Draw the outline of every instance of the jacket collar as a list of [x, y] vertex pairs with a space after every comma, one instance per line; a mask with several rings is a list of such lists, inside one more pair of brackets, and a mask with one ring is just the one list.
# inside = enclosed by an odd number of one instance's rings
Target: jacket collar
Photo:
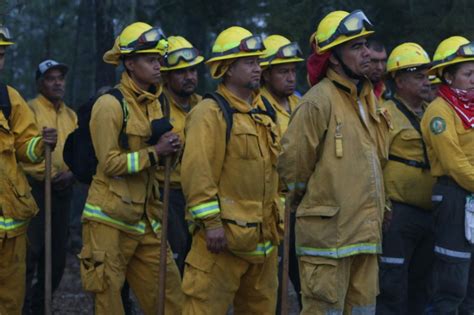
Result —
[[[41, 93], [39, 93], [37, 97], [37, 99], [42, 106], [45, 106], [50, 109], [56, 111], [54, 104]], [[59, 107], [57, 111], [58, 113], [62, 111], [64, 109], [65, 105], [64, 101], [61, 101]]]
[[134, 99], [136, 103], [145, 105], [150, 103], [156, 100], [162, 91], [162, 86], [158, 84], [152, 87], [151, 91], [146, 91], [140, 88], [133, 80], [125, 70], [122, 74], [120, 85], [123, 89], [124, 94]]

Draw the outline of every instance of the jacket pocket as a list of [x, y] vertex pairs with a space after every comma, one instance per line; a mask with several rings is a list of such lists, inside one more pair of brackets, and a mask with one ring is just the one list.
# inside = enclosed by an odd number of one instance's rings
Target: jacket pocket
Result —
[[313, 247], [330, 248], [337, 247], [337, 242], [339, 233], [338, 228], [338, 214], [341, 208], [337, 206], [316, 206], [309, 208], [298, 208], [296, 214], [296, 221], [295, 225], [296, 239], [298, 246], [309, 247]]
[[185, 260], [186, 264], [185, 275], [182, 284], [182, 290], [184, 294], [202, 301], [207, 301], [210, 296], [209, 292], [212, 287], [214, 282], [211, 273], [213, 267], [215, 263], [213, 259], [207, 254], [201, 255], [195, 250], [191, 250]]
[[231, 149], [228, 155], [240, 158], [246, 160], [252, 160], [257, 159], [261, 157], [261, 152], [258, 139], [258, 136], [255, 130], [253, 130], [249, 127], [246, 128], [244, 125], [234, 124], [232, 134], [229, 140], [232, 144], [227, 147]]
[[256, 250], [259, 239], [259, 224], [253, 223], [249, 225], [243, 221], [241, 226], [236, 223], [232, 223], [224, 221], [224, 227], [227, 244], [229, 250], [237, 252], [250, 252]]
[[96, 293], [104, 292], [107, 287], [105, 276], [105, 258], [106, 254], [105, 251], [91, 250], [91, 248], [85, 245], [78, 257], [80, 260], [80, 269], [82, 285], [85, 291]]
[[339, 282], [337, 275], [337, 260], [323, 257], [300, 257], [300, 272], [302, 283], [301, 282], [302, 294], [305, 296], [332, 304], [336, 303], [338, 300], [338, 291], [337, 286]]
[[104, 212], [110, 216], [116, 219], [124, 222], [133, 224], [139, 221], [143, 215], [145, 198], [145, 194], [141, 192], [132, 193], [132, 192], [129, 188], [128, 182], [124, 179], [111, 178], [108, 187], [109, 189], [108, 198], [105, 199], [105, 203]]
[[11, 180], [7, 179], [5, 183], [10, 191], [2, 194], [3, 201], [2, 209], [6, 217], [22, 220], [29, 219], [37, 213], [38, 209], [37, 205], [31, 193], [31, 189], [23, 175], [18, 179], [17, 183], [13, 183]]

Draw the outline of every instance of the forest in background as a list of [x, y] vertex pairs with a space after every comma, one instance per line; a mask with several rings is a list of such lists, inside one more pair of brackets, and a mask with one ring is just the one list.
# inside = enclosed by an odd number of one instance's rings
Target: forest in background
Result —
[[[274, 0], [242, 0], [226, 1], [204, 0], [52, 0], [0, 0], [0, 22], [10, 28], [15, 44], [8, 49], [5, 69], [0, 74], [1, 80], [17, 88], [25, 98], [29, 99], [36, 94], [35, 73], [38, 63], [49, 58], [68, 64], [70, 68], [66, 98], [68, 104], [75, 109], [93, 95], [99, 87], [116, 84], [121, 70], [102, 62], [103, 53], [112, 46], [115, 38], [125, 26], [135, 21], [142, 21], [154, 25], [161, 25], [166, 35], [182, 35], [195, 45], [205, 57], [209, 55], [212, 43], [219, 32], [232, 25], [239, 25], [264, 36], [279, 33], [299, 43], [306, 57], [310, 52], [308, 41], [321, 18], [331, 11], [362, 9], [375, 26], [377, 37], [383, 41], [389, 50], [400, 43], [410, 41], [420, 43], [431, 56], [438, 43], [448, 36], [461, 35], [474, 40], [474, 28], [473, 17], [474, 1], [468, 0]], [[199, 67], [200, 76], [199, 93], [213, 88], [216, 84], [210, 79], [205, 64]], [[298, 77], [298, 90], [302, 92], [307, 90], [304, 65], [300, 65]]]

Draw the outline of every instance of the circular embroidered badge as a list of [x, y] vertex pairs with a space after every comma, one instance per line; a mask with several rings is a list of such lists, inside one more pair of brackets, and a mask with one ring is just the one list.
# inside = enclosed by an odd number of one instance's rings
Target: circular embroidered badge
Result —
[[435, 117], [431, 120], [430, 125], [430, 131], [436, 135], [440, 134], [445, 131], [446, 127], [446, 123], [444, 119], [440, 117]]

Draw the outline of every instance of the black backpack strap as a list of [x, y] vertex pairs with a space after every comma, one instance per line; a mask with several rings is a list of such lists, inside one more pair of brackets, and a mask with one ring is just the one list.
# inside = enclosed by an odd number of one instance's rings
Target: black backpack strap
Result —
[[119, 102], [121, 106], [122, 112], [123, 121], [122, 126], [119, 137], [119, 142], [121, 147], [124, 149], [128, 150], [129, 148], [128, 138], [125, 132], [129, 114], [128, 111], [128, 107], [125, 101], [124, 102], [124, 97], [120, 89], [116, 88], [112, 88], [106, 93], [115, 97]]
[[269, 116], [275, 124], [277, 121], [277, 117], [276, 112], [274, 108], [266, 97], [262, 95], [261, 97], [265, 108], [266, 113], [265, 114]]
[[414, 128], [420, 134], [423, 151], [424, 162], [420, 162], [406, 159], [393, 155], [389, 155], [389, 159], [396, 161], [415, 167], [425, 169], [430, 169], [429, 159], [428, 158], [426, 146], [422, 136], [422, 133], [419, 119], [415, 114], [410, 111], [407, 107], [402, 104], [402, 102], [395, 97], [390, 98], [395, 104], [398, 109], [404, 114]]
[[227, 125], [226, 130], [226, 140], [227, 142], [230, 138], [231, 132], [233, 124], [233, 115], [235, 111], [230, 105], [226, 99], [220, 94], [217, 92], [212, 92], [204, 95], [204, 99], [209, 98], [215, 100], [222, 112]]
[[0, 109], [3, 113], [6, 119], [9, 120], [9, 119], [11, 112], [12, 107], [11, 105], [10, 98], [8, 92], [7, 85], [3, 83], [0, 83]]
[[162, 112], [164, 117], [169, 119], [170, 117], [170, 104], [168, 99], [164, 93], [161, 93], [158, 98], [159, 101], [161, 105]]

